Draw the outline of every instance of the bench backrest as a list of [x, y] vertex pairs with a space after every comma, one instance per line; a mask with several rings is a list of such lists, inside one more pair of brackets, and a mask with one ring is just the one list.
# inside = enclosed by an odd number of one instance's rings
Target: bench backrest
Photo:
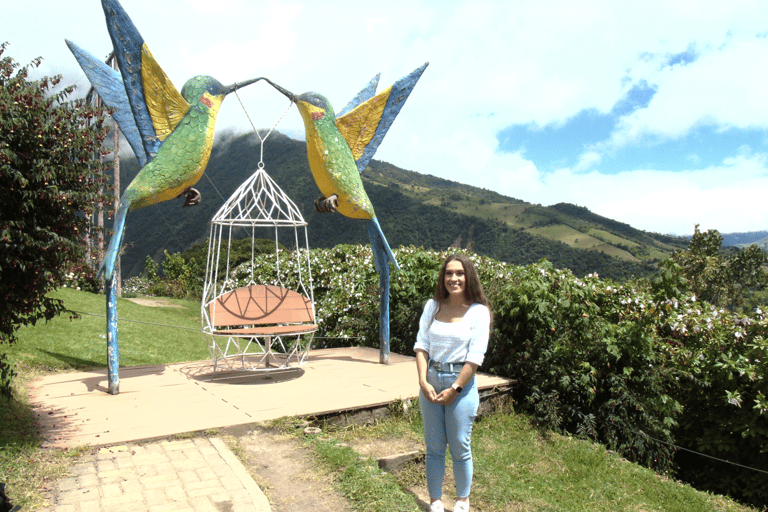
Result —
[[300, 323], [306, 322], [314, 324], [313, 306], [312, 301], [298, 292], [273, 285], [254, 285], [239, 288], [218, 297], [208, 305], [213, 326], [217, 327], [224, 326], [263, 324]]

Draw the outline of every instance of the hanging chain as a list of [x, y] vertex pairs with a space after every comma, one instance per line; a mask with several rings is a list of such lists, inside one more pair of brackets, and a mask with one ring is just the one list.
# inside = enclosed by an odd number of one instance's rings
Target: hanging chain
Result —
[[281, 116], [269, 130], [263, 138], [256, 128], [249, 114], [237, 92], [235, 89], [235, 94], [248, 120], [251, 125], [254, 132], [256, 133], [260, 140], [260, 160], [258, 166], [260, 170], [264, 170], [263, 150], [264, 142], [274, 130], [293, 105], [293, 102], [291, 102]]

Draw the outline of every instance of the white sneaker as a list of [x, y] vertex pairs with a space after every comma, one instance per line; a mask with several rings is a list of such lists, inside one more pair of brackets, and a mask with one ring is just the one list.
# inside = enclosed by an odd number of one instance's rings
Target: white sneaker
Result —
[[457, 501], [454, 508], [454, 512], [469, 512], [469, 502], [467, 501]]
[[430, 506], [430, 512], [444, 512], [444, 507], [441, 501], [437, 499], [437, 501], [431, 503]]

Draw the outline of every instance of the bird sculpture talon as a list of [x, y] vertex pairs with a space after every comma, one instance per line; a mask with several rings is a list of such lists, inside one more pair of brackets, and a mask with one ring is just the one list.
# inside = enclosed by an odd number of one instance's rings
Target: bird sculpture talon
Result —
[[316, 211], [320, 213], [332, 213], [337, 211], [338, 205], [338, 195], [334, 194], [328, 198], [324, 197], [318, 198], [314, 203]]
[[189, 187], [178, 196], [179, 198], [185, 195], [186, 199], [182, 207], [196, 206], [200, 204], [201, 200], [201, 193], [197, 190], [195, 188]]

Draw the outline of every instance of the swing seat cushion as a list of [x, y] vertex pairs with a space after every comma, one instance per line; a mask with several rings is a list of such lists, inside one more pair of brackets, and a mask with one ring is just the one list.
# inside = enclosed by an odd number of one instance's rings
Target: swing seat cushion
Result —
[[239, 288], [219, 296], [208, 305], [212, 325], [211, 334], [248, 337], [253, 336], [270, 336], [302, 334], [314, 332], [318, 327], [315, 322], [312, 301], [298, 292], [274, 285], [252, 285]]

